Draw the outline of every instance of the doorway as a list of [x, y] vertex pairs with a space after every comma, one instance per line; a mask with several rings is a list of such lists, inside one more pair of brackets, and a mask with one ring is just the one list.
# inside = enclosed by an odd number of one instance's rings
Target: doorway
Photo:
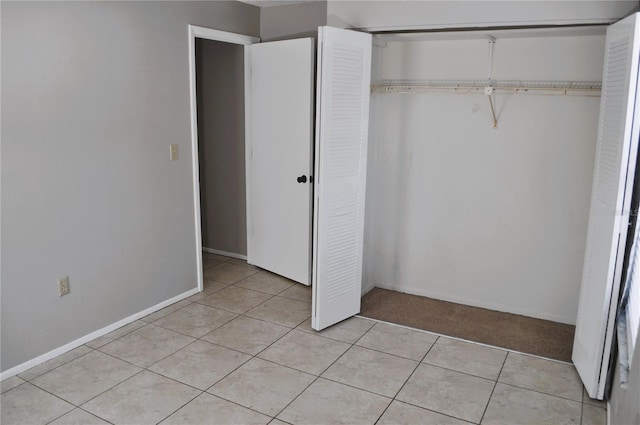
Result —
[[[201, 192], [208, 198], [209, 194], [206, 184], [201, 189], [202, 176], [200, 170], [201, 161], [199, 144], [200, 138], [199, 131], [202, 127], [205, 133], [209, 126], [198, 127], [200, 116], [197, 88], [197, 76], [198, 64], [196, 51], [198, 43], [207, 42], [217, 42], [213, 45], [206, 45], [205, 48], [213, 53], [217, 50], [232, 50], [242, 48], [242, 66], [245, 82], [247, 79], [246, 54], [244, 46], [259, 42], [259, 38], [196, 26], [189, 25], [189, 53], [191, 122], [192, 162], [193, 172], [195, 231], [196, 260], [198, 287], [201, 292], [204, 288], [203, 279], [203, 232], [202, 221]], [[220, 194], [226, 192], [219, 190], [213, 190], [210, 194], [213, 199], [220, 199]], [[249, 85], [243, 84], [244, 100], [249, 96]], [[235, 137], [236, 142], [242, 142], [244, 135]], [[215, 103], [211, 106], [213, 111], [219, 108], [219, 104]], [[236, 182], [232, 186], [238, 188], [240, 178], [236, 177]], [[213, 84], [208, 88], [215, 89], [215, 79], [209, 79]], [[235, 150], [230, 150], [237, 156], [240, 149], [236, 146]], [[207, 244], [211, 235], [207, 226]], [[208, 153], [215, 154], [216, 149], [209, 149]], [[227, 174], [233, 174], [233, 170], [227, 169]], [[202, 113], [208, 113], [207, 107], [203, 109]], [[228, 128], [238, 128], [237, 121], [234, 126]], [[208, 209], [204, 209], [205, 214], [208, 214]], [[222, 148], [230, 148], [226, 144]], [[238, 112], [239, 107], [233, 109]], [[236, 223], [236, 230], [240, 224]], [[224, 243], [230, 244], [227, 239]], [[238, 194], [234, 197], [237, 201]], [[240, 53], [236, 50], [236, 56]], [[207, 152], [205, 147], [203, 153]]]
[[203, 251], [238, 258], [246, 259], [247, 249], [246, 213], [244, 84], [244, 46], [230, 43], [203, 39], [196, 39], [196, 73], [198, 148], [200, 173], [200, 194], [202, 237]]

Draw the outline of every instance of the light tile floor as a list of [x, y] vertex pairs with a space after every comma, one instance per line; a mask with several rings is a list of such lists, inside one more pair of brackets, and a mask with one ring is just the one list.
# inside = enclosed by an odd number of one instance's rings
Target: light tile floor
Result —
[[599, 425], [606, 423], [605, 404], [588, 398], [572, 365], [561, 363], [360, 318], [352, 318], [319, 333], [310, 329], [311, 297], [310, 289], [233, 259], [205, 253], [206, 290], [2, 382], [1, 424], [342, 424], [566, 424]]

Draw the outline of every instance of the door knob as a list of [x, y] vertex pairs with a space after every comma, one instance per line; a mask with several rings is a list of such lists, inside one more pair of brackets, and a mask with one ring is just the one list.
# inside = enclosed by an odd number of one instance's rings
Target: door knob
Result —
[[305, 183], [307, 182], [307, 178], [306, 175], [301, 175], [303, 176], [297, 177], [297, 182], [300, 183]]

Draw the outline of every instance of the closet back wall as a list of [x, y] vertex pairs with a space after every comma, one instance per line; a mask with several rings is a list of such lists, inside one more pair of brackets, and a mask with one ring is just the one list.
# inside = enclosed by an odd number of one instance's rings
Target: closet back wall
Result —
[[[575, 324], [582, 271], [593, 170], [600, 98], [527, 95], [496, 95], [498, 128], [494, 130], [487, 96], [447, 94], [372, 94], [372, 123], [369, 152], [365, 276], [368, 285], [566, 323]], [[502, 38], [496, 42], [493, 79], [530, 80], [601, 80], [605, 36], [576, 36], [568, 37]], [[488, 75], [488, 41], [482, 40], [389, 42], [385, 48], [378, 48], [373, 74], [384, 79], [486, 79]]]

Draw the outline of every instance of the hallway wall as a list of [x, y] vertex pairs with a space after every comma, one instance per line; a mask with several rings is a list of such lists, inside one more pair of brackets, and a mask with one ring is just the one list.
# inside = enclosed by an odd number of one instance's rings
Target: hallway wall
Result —
[[200, 184], [201, 198], [201, 215], [203, 247], [235, 254], [247, 255], [245, 160], [244, 46], [203, 39], [196, 39], [196, 60]]

